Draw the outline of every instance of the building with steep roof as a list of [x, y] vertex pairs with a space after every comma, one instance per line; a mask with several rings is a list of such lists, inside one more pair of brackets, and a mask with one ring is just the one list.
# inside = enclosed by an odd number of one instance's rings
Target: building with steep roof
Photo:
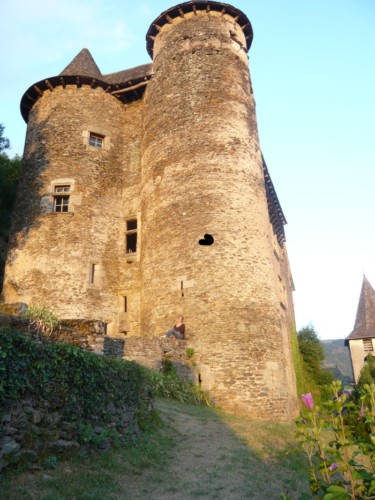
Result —
[[100, 319], [107, 324], [107, 335], [124, 340], [124, 357], [158, 367], [167, 342], [159, 339], [178, 313], [185, 316], [187, 328], [186, 344], [195, 351], [195, 377], [223, 408], [259, 418], [290, 419], [298, 410], [291, 346], [294, 319], [292, 293], [293, 285], [285, 243], [285, 218], [260, 148], [248, 57], [253, 27], [244, 13], [220, 1], [190, 1], [165, 10], [152, 24], [146, 36], [147, 48], [153, 63], [103, 76], [88, 50], [84, 48], [59, 75], [38, 81], [27, 90], [21, 101], [21, 114], [28, 123], [22, 175], [15, 207], [2, 296], [6, 303], [23, 302], [47, 307], [63, 318]]
[[367, 355], [375, 356], [375, 291], [365, 276], [364, 276], [357, 312], [354, 329], [346, 339], [345, 344], [349, 346], [353, 372], [355, 383], [357, 383], [362, 369], [366, 361]]

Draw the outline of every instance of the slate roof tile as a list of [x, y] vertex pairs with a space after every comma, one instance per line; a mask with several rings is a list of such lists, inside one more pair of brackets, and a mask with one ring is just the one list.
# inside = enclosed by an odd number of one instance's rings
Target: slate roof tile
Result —
[[97, 78], [101, 78], [102, 76], [100, 71], [96, 63], [88, 49], [84, 48], [78, 54], [64, 70], [59, 75], [72, 75], [87, 76]]
[[365, 276], [364, 276], [362, 288], [359, 301], [355, 323], [353, 330], [346, 340], [351, 340], [367, 338], [375, 338], [375, 292], [371, 285]]

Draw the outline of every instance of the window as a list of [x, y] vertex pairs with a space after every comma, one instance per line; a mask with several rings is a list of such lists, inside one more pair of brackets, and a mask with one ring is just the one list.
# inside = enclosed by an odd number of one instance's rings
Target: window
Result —
[[92, 263], [90, 264], [89, 279], [89, 284], [95, 287], [101, 287], [102, 275], [101, 268], [101, 264]]
[[58, 212], [60, 213], [64, 212], [68, 212], [69, 205], [70, 191], [70, 185], [56, 185], [54, 191], [54, 212]]
[[90, 132], [89, 139], [89, 145], [97, 148], [102, 149], [104, 144], [104, 136], [103, 136], [96, 134]]
[[127, 221], [126, 222], [126, 252], [127, 254], [131, 253], [135, 253], [137, 250], [137, 219], [131, 219]]
[[373, 349], [372, 339], [370, 338], [368, 339], [364, 339], [362, 340], [363, 344], [363, 348], [365, 352], [372, 351]]

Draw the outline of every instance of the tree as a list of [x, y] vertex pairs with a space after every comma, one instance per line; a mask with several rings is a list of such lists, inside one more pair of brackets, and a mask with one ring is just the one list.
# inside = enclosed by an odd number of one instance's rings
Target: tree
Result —
[[308, 370], [314, 372], [321, 369], [321, 363], [324, 359], [324, 349], [313, 326], [311, 324], [298, 331], [297, 337], [298, 339], [299, 348], [305, 363]]
[[11, 159], [4, 151], [10, 147], [10, 143], [8, 139], [4, 137], [4, 125], [0, 124], [0, 236], [6, 241], [9, 229], [11, 213], [15, 197], [18, 182], [21, 163], [21, 159], [18, 155]]
[[328, 395], [328, 394], [324, 387], [332, 382], [334, 378], [332, 373], [322, 367], [322, 362], [325, 357], [324, 348], [319, 339], [318, 335], [313, 326], [311, 324], [298, 331], [297, 336], [299, 349], [303, 359], [304, 374], [305, 384], [314, 395], [324, 400]]
[[368, 355], [365, 359], [365, 363], [360, 373], [360, 376], [357, 384], [359, 388], [363, 387], [366, 384], [374, 384], [375, 382], [375, 359], [372, 355]]
[[5, 138], [4, 136], [4, 132], [5, 128], [3, 124], [0, 124], [0, 152], [4, 151], [5, 149], [9, 149], [10, 145], [9, 139]]

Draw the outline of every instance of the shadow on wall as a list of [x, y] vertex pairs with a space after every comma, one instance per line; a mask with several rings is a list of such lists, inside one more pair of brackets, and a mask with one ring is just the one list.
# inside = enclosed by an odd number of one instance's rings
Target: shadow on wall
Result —
[[[22, 161], [19, 177], [19, 182], [11, 216], [11, 223], [9, 235], [9, 240], [5, 254], [5, 262], [11, 265], [14, 257], [14, 252], [22, 249], [26, 241], [30, 230], [38, 228], [38, 217], [40, 213], [40, 194], [43, 184], [41, 178], [46, 169], [47, 165], [46, 157], [47, 153], [47, 148], [39, 138], [27, 134], [27, 141], [29, 154]], [[53, 134], [55, 133], [54, 126], [45, 120], [38, 125], [38, 134], [43, 134], [47, 131]], [[3, 275], [0, 284], [0, 293], [4, 285]], [[11, 283], [11, 284], [17, 293], [17, 283]]]
[[105, 336], [104, 338], [103, 347], [103, 354], [107, 356], [115, 357], [121, 359], [125, 356], [125, 341], [126, 340], [113, 338]]

